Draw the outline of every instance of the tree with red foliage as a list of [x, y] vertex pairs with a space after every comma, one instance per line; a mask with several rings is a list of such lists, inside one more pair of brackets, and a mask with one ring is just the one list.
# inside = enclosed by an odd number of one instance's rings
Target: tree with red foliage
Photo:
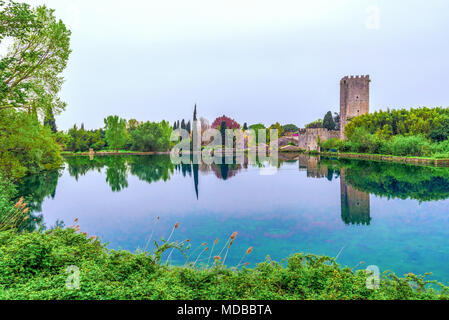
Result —
[[221, 125], [222, 121], [226, 123], [226, 128], [229, 129], [240, 129], [240, 125], [234, 120], [224, 115], [223, 116], [216, 118], [211, 127], [215, 129], [218, 129]]

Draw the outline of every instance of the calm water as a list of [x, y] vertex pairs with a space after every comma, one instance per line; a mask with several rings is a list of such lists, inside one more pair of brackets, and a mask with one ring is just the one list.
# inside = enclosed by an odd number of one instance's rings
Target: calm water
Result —
[[[51, 227], [63, 221], [67, 227], [72, 225], [75, 218], [79, 218], [81, 230], [97, 236], [113, 248], [133, 251], [144, 246], [154, 229], [153, 239], [167, 238], [176, 222], [181, 225], [174, 235], [174, 240], [191, 239], [192, 251], [206, 241], [210, 249], [215, 238], [221, 239], [217, 247], [221, 249], [232, 232], [237, 231], [238, 236], [228, 255], [227, 265], [236, 265], [248, 247], [253, 246], [255, 251], [245, 260], [253, 264], [265, 260], [267, 255], [278, 261], [296, 252], [306, 252], [337, 257], [340, 264], [355, 267], [363, 260], [361, 268], [376, 264], [382, 271], [391, 270], [400, 275], [410, 272], [417, 273], [433, 272], [432, 278], [449, 284], [449, 211], [449, 168], [432, 168], [351, 160], [322, 159], [300, 155], [288, 155], [280, 164], [276, 175], [260, 175], [259, 164], [239, 166], [172, 165], [168, 156], [128, 156], [87, 158], [83, 157], [66, 158], [65, 168], [60, 171], [25, 179], [20, 191], [29, 198], [37, 221]], [[174, 254], [172, 263], [184, 263], [180, 255]], [[200, 249], [192, 253], [195, 260]], [[155, 222], [158, 215], [161, 219], [155, 227]]]

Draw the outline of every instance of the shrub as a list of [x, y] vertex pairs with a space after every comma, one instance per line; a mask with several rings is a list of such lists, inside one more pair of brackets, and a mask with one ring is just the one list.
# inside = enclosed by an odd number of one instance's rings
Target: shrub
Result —
[[332, 138], [322, 142], [321, 143], [321, 147], [324, 151], [333, 150], [341, 151], [342, 150], [345, 142], [337, 138]]
[[414, 136], [406, 136], [398, 135], [389, 140], [385, 142], [380, 153], [401, 156], [430, 156], [432, 151], [432, 147], [430, 141], [422, 135]]

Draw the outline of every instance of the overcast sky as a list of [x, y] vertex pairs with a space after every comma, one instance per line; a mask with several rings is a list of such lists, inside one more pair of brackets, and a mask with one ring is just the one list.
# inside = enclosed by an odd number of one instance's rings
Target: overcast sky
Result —
[[125, 118], [156, 121], [191, 118], [194, 104], [198, 103], [198, 113], [211, 121], [224, 113], [240, 122], [272, 124], [277, 121], [301, 126], [323, 116], [328, 110], [339, 111], [339, 80], [346, 75], [369, 74], [371, 78], [371, 110], [391, 108], [427, 106], [449, 106], [449, 18], [449, 0], [306, 0], [219, 0], [127, 0], [27, 0], [32, 4], [44, 4], [56, 10], [56, 15], [64, 21], [73, 32], [71, 46], [73, 50], [65, 76], [66, 81], [61, 96], [68, 103], [67, 110], [57, 118], [58, 128], [65, 129], [82, 122], [90, 129], [103, 126], [103, 118], [114, 113]]

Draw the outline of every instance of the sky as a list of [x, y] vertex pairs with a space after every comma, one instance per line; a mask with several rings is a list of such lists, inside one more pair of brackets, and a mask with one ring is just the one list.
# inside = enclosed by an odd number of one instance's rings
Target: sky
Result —
[[44, 4], [56, 10], [55, 15], [64, 21], [72, 31], [71, 47], [73, 51], [67, 68], [64, 72], [65, 82], [60, 96], [67, 104], [67, 109], [56, 118], [58, 128], [65, 130], [74, 125], [84, 123], [86, 129], [104, 127], [104, 117], [115, 114], [127, 119], [133, 118], [144, 121], [191, 119], [195, 102], [198, 107], [198, 114], [211, 121], [224, 114], [243, 124], [263, 123], [267, 125], [293, 123], [301, 127], [308, 123], [324, 116], [327, 111], [339, 111], [339, 80], [346, 75], [371, 75], [370, 111], [398, 108], [449, 106], [449, 18], [449, 1], [445, 0], [269, 0], [125, 0], [27, 0], [32, 5]]

